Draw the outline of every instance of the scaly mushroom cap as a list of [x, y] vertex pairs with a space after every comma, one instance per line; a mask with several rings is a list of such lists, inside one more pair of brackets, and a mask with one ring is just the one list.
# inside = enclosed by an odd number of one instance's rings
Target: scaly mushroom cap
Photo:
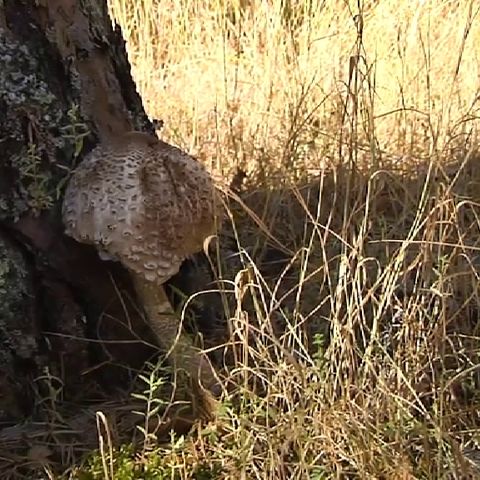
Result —
[[132, 132], [124, 135], [114, 143], [98, 145], [78, 166], [67, 187], [63, 205], [63, 220], [66, 227], [66, 233], [80, 242], [94, 244], [98, 249], [119, 260], [129, 269], [150, 281], [162, 283], [175, 274], [186, 257], [201, 250], [205, 238], [214, 233], [217, 204], [215, 191], [211, 177], [200, 163], [180, 150], [163, 142], [152, 136], [138, 132]]

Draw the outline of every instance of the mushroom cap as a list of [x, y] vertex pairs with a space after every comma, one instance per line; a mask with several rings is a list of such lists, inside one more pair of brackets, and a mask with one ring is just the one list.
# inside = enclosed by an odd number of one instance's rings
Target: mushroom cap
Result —
[[218, 212], [218, 199], [212, 179], [201, 163], [180, 150], [159, 140], [155, 137], [139, 132], [130, 132], [114, 142], [101, 144], [89, 153], [74, 172], [66, 189], [62, 214], [67, 234], [81, 242], [95, 245], [104, 257], [112, 257], [122, 262], [128, 269], [150, 281], [163, 283], [176, 273], [185, 258], [202, 249], [204, 239], [215, 232], [215, 217]]

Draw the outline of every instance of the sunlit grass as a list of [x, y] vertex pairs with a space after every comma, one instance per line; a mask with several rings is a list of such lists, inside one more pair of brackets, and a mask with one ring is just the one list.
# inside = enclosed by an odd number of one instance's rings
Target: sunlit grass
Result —
[[283, 153], [297, 129], [304, 152], [297, 169], [306, 165], [316, 169], [324, 157], [335, 155], [341, 130], [354, 131], [356, 140], [369, 148], [374, 139], [378, 149], [394, 156], [427, 155], [469, 130], [478, 110], [477, 97], [479, 70], [477, 46], [480, 40], [478, 5], [474, 2], [360, 2], [362, 23], [356, 2], [293, 2], [276, 0], [227, 2], [213, 1], [156, 2], [151, 0], [132, 2], [110, 0], [111, 10], [124, 28], [135, 77], [149, 114], [166, 120], [165, 137], [181, 145], [222, 171], [238, 164], [253, 172], [264, 160], [281, 168]]

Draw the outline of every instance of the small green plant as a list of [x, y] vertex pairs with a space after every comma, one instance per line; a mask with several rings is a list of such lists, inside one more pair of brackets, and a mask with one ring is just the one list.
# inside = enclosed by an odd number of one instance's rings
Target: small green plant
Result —
[[87, 125], [81, 117], [79, 107], [79, 106], [73, 103], [71, 107], [67, 112], [69, 123], [61, 128], [62, 136], [67, 142], [73, 145], [73, 149], [70, 167], [64, 167], [58, 166], [68, 171], [60, 180], [57, 184], [56, 191], [56, 199], [58, 200], [62, 193], [63, 188], [68, 181], [77, 163], [79, 156], [83, 149], [85, 138], [91, 133]]
[[[151, 480], [172, 478], [166, 470], [161, 471], [158, 467], [151, 464], [139, 462], [132, 445], [124, 445], [112, 451], [113, 471], [109, 473], [113, 474], [113, 478], [107, 480], [131, 480], [138, 479]], [[73, 472], [68, 478], [72, 480], [106, 480], [104, 465], [104, 459], [99, 451], [92, 454], [86, 462], [84, 466]]]
[[145, 385], [145, 389], [140, 393], [133, 393], [132, 397], [145, 403], [145, 411], [136, 410], [133, 412], [143, 418], [143, 425], [138, 425], [137, 428], [144, 435], [143, 453], [153, 448], [157, 441], [155, 430], [151, 432], [151, 423], [154, 418], [160, 419], [159, 414], [162, 408], [166, 406], [167, 402], [159, 396], [159, 392], [164, 382], [164, 378], [161, 373], [164, 369], [160, 363], [154, 364], [147, 364], [148, 375], [140, 374], [139, 378]]
[[314, 467], [311, 472], [309, 478], [309, 480], [327, 480], [332, 477], [328, 474], [327, 470], [322, 467]]
[[62, 138], [66, 139], [73, 143], [74, 149], [72, 157], [72, 166], [73, 168], [83, 148], [84, 143], [84, 139], [88, 136], [90, 132], [87, 125], [81, 117], [79, 107], [77, 104], [72, 104], [71, 108], [67, 112], [67, 116], [69, 120], [69, 123], [61, 128]]
[[325, 368], [326, 363], [325, 354], [326, 342], [324, 334], [320, 333], [315, 333], [313, 339], [313, 343], [315, 350], [312, 356], [315, 362], [316, 367], [318, 368], [319, 372], [323, 372]]
[[34, 143], [29, 143], [26, 154], [17, 156], [14, 160], [14, 164], [18, 165], [18, 170], [20, 177], [20, 182], [27, 195], [27, 202], [32, 211], [36, 214], [43, 210], [46, 210], [52, 207], [54, 200], [50, 186], [51, 182], [51, 174], [41, 168], [42, 160], [37, 147]]

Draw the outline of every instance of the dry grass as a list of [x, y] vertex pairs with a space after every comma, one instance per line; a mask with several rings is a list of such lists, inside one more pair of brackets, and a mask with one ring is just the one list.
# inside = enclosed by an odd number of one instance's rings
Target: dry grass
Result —
[[[476, 2], [360, 2], [363, 28], [355, 18], [359, 13], [357, 2], [294, 2], [277, 0], [261, 1], [239, 0], [235, 2], [209, 1], [158, 2], [147, 0], [132, 2], [111, 0], [111, 10], [122, 26], [128, 42], [133, 72], [149, 113], [166, 121], [164, 136], [206, 160], [223, 173], [239, 165], [253, 172], [262, 167], [300, 172], [305, 167], [316, 169], [327, 159], [338, 161], [338, 142], [353, 134], [354, 140], [370, 150], [372, 145], [391, 156], [427, 156], [469, 131], [477, 113], [479, 21]], [[354, 156], [362, 155], [355, 143]]]
[[[138, 459], [123, 451], [112, 456], [108, 449], [88, 467], [90, 478], [315, 479], [333, 478], [386, 479], [479, 478], [473, 458], [479, 455], [479, 374], [480, 176], [476, 148], [480, 29], [479, 7], [476, 1], [362, 2], [295, 2], [275, 0], [197, 1], [110, 0], [111, 10], [123, 27], [136, 80], [150, 115], [166, 121], [163, 137], [193, 153], [228, 180], [241, 168], [248, 174], [238, 199], [230, 199], [230, 216], [218, 248], [217, 274], [223, 281], [229, 333], [225, 375], [234, 389], [224, 394], [222, 411], [216, 423], [198, 428], [191, 436], [160, 447], [149, 445]], [[236, 267], [228, 252], [239, 253]]]

